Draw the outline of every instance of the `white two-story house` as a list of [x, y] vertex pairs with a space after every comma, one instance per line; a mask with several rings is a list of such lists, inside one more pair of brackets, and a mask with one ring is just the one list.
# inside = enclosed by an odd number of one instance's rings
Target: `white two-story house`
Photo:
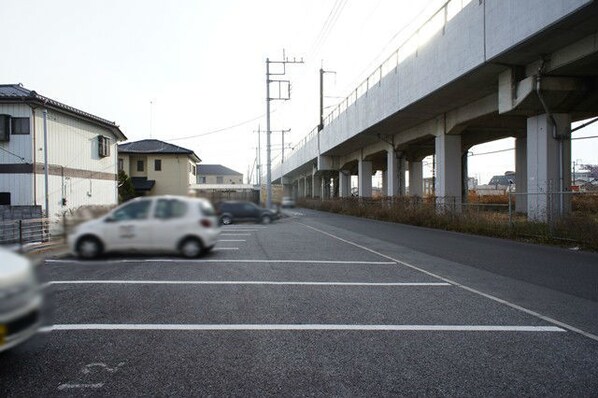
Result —
[[117, 142], [127, 139], [115, 123], [43, 96], [18, 84], [0, 85], [0, 205], [19, 206], [41, 206], [43, 213], [51, 218], [57, 217], [65, 211], [87, 205], [115, 205], [118, 200], [117, 173]]

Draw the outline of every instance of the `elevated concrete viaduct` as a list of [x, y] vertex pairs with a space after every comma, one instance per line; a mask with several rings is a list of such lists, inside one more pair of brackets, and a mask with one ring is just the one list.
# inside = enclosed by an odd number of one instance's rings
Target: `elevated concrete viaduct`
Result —
[[273, 180], [280, 182], [281, 174], [289, 185], [287, 191], [301, 197], [351, 196], [351, 175], [358, 175], [358, 196], [367, 197], [372, 195], [372, 174], [381, 169], [384, 177], [383, 190], [387, 196], [405, 195], [405, 170], [409, 170], [410, 195], [423, 195], [422, 159], [435, 154], [435, 196], [459, 204], [466, 199], [467, 153], [472, 146], [506, 137], [516, 137], [516, 191], [530, 193], [517, 199], [517, 211], [528, 212], [528, 217], [535, 220], [544, 220], [567, 211], [568, 204], [563, 198], [558, 206], [549, 206], [550, 193], [566, 191], [570, 186], [570, 123], [598, 115], [598, 5], [595, 0], [472, 0], [456, 13], [454, 7], [462, 0], [452, 0], [447, 3], [382, 65], [326, 118], [323, 130], [313, 130], [282, 164], [273, 168]]

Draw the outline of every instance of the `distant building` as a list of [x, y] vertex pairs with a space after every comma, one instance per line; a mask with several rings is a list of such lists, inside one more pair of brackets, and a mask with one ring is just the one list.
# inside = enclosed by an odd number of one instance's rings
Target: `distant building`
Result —
[[514, 184], [515, 180], [515, 173], [508, 173], [510, 174], [500, 175], [496, 175], [492, 177], [488, 184], [490, 186], [494, 186], [496, 190], [502, 187], [509, 187], [509, 186]]
[[243, 174], [221, 165], [199, 164], [197, 166], [197, 184], [243, 184]]
[[[115, 123], [43, 96], [18, 84], [0, 85], [0, 205], [11, 206], [35, 206], [53, 219], [64, 211], [86, 205], [112, 205], [118, 203], [116, 142], [126, 140], [125, 136]], [[48, 160], [48, 183], [46, 187], [44, 161], [45, 154]], [[44, 114], [46, 112], [47, 147], [44, 142]], [[48, 208], [44, 205], [47, 197]]]
[[202, 160], [191, 150], [154, 139], [147, 139], [118, 145], [118, 169], [123, 171], [130, 176], [137, 193], [141, 195], [161, 195], [165, 194], [180, 195], [188, 195], [190, 186], [196, 182], [196, 165]]

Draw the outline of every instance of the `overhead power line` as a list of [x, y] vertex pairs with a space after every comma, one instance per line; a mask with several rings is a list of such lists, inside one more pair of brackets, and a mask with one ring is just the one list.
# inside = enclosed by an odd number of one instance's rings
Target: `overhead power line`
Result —
[[318, 52], [326, 41], [328, 37], [332, 31], [342, 12], [348, 0], [336, 0], [318, 35], [314, 41], [309, 51], [309, 54], [314, 54]]
[[514, 149], [516, 148], [508, 148], [506, 149], [498, 150], [480, 153], [470, 153], [469, 157], [470, 156], [476, 156], [492, 154], [507, 152], [516, 150]]
[[[195, 138], [214, 134], [239, 127], [250, 123], [262, 118], [266, 115], [261, 113], [261, 115], [253, 118], [233, 125], [202, 133], [194, 135], [176, 138], [166, 139], [166, 141], [176, 141]], [[277, 112], [276, 110], [272, 110], [271, 113]]]

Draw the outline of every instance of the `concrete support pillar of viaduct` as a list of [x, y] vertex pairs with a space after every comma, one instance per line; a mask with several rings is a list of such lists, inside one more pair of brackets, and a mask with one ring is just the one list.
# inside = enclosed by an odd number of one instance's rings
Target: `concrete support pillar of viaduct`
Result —
[[409, 187], [410, 195], [412, 196], [423, 197], [423, 164], [421, 160], [419, 161], [410, 161], [408, 166], [409, 168]]
[[358, 163], [358, 189], [359, 197], [372, 197], [372, 176], [373, 166], [371, 161], [367, 161], [360, 159]]
[[304, 175], [302, 178], [301, 176], [301, 197], [303, 198], [307, 198], [307, 179]]
[[388, 196], [394, 196], [399, 194], [399, 187], [400, 183], [399, 174], [399, 162], [397, 158], [397, 154], [393, 146], [390, 146], [387, 150], [387, 169], [383, 176], [383, 187], [385, 188], [384, 193]]
[[528, 219], [538, 221], [550, 221], [569, 212], [571, 208], [570, 195], [561, 193], [569, 189], [571, 182], [571, 139], [559, 139], [559, 137], [567, 136], [570, 130], [571, 118], [570, 114], [553, 114], [556, 129], [549, 115], [543, 114], [538, 116], [527, 118], [527, 159]]
[[387, 196], [391, 196], [389, 195], [388, 184], [388, 172], [387, 170], [383, 170], [382, 173], [382, 191], [383, 195]]
[[339, 185], [339, 197], [343, 198], [348, 197], [350, 196], [351, 180], [351, 175], [349, 171], [345, 170], [341, 170], [340, 172], [339, 170], [339, 177], [338, 181]]
[[437, 203], [442, 204], [448, 208], [458, 211], [461, 209], [462, 197], [462, 148], [460, 135], [448, 135], [444, 133], [437, 136], [435, 140], [436, 164], [436, 170], [435, 191], [438, 198]]
[[528, 200], [527, 193], [528, 190], [527, 185], [527, 138], [524, 136], [518, 136], [515, 141], [515, 189], [516, 193], [512, 196], [515, 198], [515, 208], [516, 212], [527, 213]]
[[324, 199], [330, 199], [331, 195], [330, 194], [330, 178], [328, 174], [325, 174], [321, 179], [321, 185], [320, 189], [321, 193], [321, 198]]
[[304, 189], [303, 186], [303, 182], [304, 182], [302, 177], [299, 177], [297, 181], [297, 198], [302, 198], [303, 196]]
[[398, 170], [397, 181], [398, 186], [397, 187], [397, 195], [404, 196], [406, 195], [406, 188], [407, 186], [406, 181], [407, 161], [404, 153], [399, 153], [397, 161]]
[[322, 189], [321, 191], [322, 183], [322, 178], [320, 175], [314, 174], [312, 176], [312, 198], [321, 198], [322, 196]]

